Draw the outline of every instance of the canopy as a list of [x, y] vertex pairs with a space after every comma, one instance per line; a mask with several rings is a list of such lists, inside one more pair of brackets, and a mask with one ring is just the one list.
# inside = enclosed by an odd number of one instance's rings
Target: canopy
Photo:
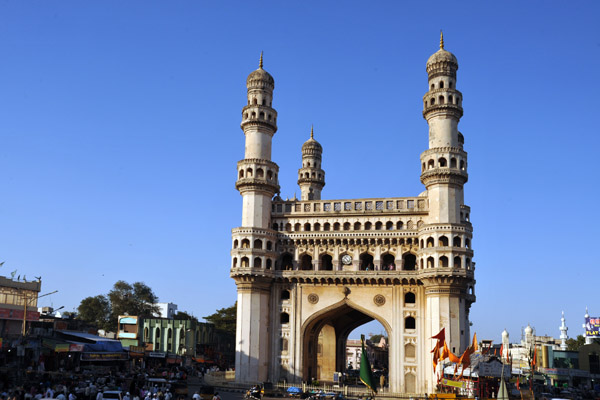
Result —
[[299, 388], [294, 386], [290, 386], [287, 390], [288, 393], [300, 393], [303, 391]]

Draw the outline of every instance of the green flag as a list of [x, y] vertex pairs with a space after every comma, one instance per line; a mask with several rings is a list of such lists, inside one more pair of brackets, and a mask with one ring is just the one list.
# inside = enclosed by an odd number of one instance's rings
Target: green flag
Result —
[[361, 349], [360, 372], [360, 380], [370, 389], [374, 392], [377, 393], [375, 382], [373, 378], [371, 368], [365, 348], [364, 341], [364, 335], [361, 335]]

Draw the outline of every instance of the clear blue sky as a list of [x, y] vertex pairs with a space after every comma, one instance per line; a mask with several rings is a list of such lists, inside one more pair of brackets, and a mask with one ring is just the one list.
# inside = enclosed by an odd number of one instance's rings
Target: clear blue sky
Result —
[[178, 1], [0, 1], [0, 260], [5, 262], [0, 275], [43, 276], [42, 293], [60, 290], [39, 302], [72, 311], [84, 297], [108, 292], [116, 280], [145, 281], [162, 300], [201, 317], [235, 302], [235, 284], [229, 277], [231, 229], [241, 224], [241, 197], [235, 189], [236, 162], [243, 158], [244, 136], [239, 126], [246, 99], [245, 79], [258, 65], [259, 52], [264, 49], [266, 69], [277, 81], [273, 104], [279, 114], [279, 129], [273, 141], [273, 160], [279, 164], [283, 198], [299, 193], [296, 182], [302, 143], [308, 138], [311, 124], [324, 149], [323, 166], [328, 176], [323, 198], [342, 198], [417, 195], [425, 189], [419, 181], [419, 154], [427, 148], [427, 125], [422, 116], [422, 97], [427, 90], [426, 59], [438, 49], [439, 31], [443, 28], [447, 47], [459, 60], [457, 88], [464, 93], [464, 116], [460, 124], [469, 158], [469, 181], [465, 188], [466, 203], [472, 207], [477, 286], [471, 318], [479, 338], [497, 339], [506, 327], [515, 341], [521, 328], [531, 322], [539, 334], [559, 335], [560, 313], [564, 309], [571, 337], [580, 333], [585, 307], [599, 317], [597, 237], [594, 230], [599, 221], [598, 110], [600, 51], [600, 2], [545, 1], [482, 2], [334, 1]]

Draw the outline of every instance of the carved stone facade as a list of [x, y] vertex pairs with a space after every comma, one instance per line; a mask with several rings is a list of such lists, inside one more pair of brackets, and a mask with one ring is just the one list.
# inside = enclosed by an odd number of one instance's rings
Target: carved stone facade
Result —
[[248, 104], [242, 112], [246, 146], [245, 159], [239, 162], [237, 188], [243, 196], [242, 226], [232, 230], [231, 275], [238, 287], [236, 378], [238, 382], [333, 380], [333, 371], [345, 371], [346, 338], [357, 327], [376, 318], [383, 326], [389, 338], [389, 385], [392, 392], [418, 393], [433, 392], [436, 381], [431, 365], [432, 336], [444, 327], [450, 350], [459, 354], [470, 344], [469, 309], [475, 298], [475, 286], [470, 209], [464, 204], [463, 187], [467, 180], [467, 153], [463, 150], [464, 138], [457, 128], [462, 114], [462, 95], [456, 88], [457, 58], [441, 47], [427, 62], [428, 91], [423, 98], [423, 115], [429, 125], [429, 148], [421, 154], [421, 180], [427, 190], [417, 196], [405, 197], [323, 200], [320, 193], [325, 185], [325, 172], [321, 169], [322, 147], [312, 136], [303, 146], [298, 183], [301, 188], [301, 200], [282, 200], [278, 194], [278, 167], [271, 159], [271, 141], [276, 129], [276, 113], [272, 106], [274, 79], [261, 66], [248, 77]]

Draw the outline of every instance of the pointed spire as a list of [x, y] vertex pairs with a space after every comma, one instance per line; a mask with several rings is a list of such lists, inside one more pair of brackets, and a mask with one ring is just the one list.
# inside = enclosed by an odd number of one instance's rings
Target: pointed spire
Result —
[[313, 139], [314, 139], [314, 135], [313, 126], [311, 123], [311, 131], [310, 138]]
[[259, 63], [259, 69], [262, 69], [263, 67], [263, 51], [261, 51]]
[[440, 49], [444, 49], [444, 43], [443, 32], [444, 31], [440, 30]]

